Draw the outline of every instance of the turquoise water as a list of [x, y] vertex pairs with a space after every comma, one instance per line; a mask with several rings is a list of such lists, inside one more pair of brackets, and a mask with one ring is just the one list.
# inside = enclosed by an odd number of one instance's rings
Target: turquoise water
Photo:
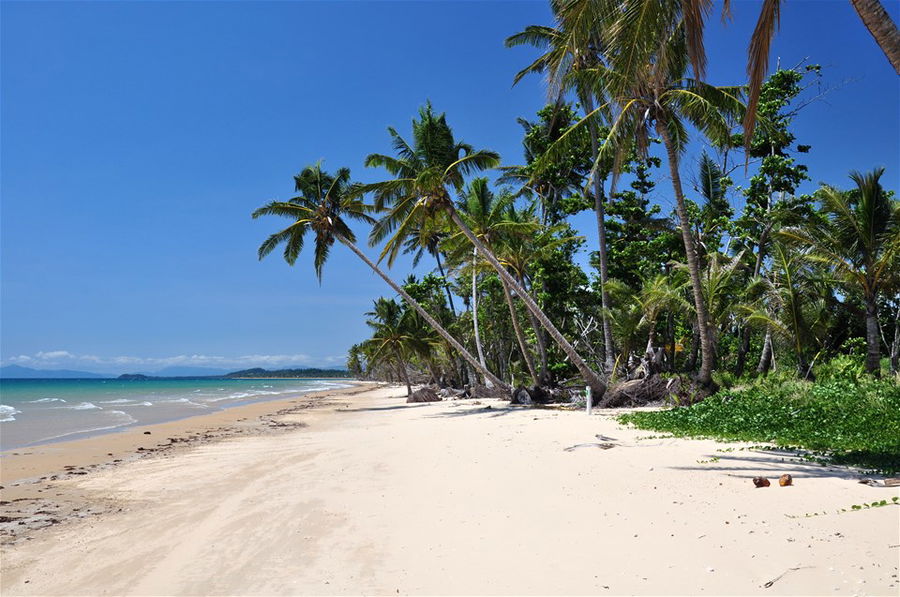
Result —
[[157, 423], [203, 414], [242, 404], [278, 399], [309, 392], [346, 387], [346, 381], [330, 379], [183, 379], [161, 380], [69, 379], [50, 380], [38, 379], [1, 379], [0, 384], [0, 450], [56, 441], [75, 439], [114, 431], [130, 426]]

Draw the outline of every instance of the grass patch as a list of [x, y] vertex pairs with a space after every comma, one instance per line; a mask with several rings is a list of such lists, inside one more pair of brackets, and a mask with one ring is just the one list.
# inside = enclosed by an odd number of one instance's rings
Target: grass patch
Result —
[[670, 433], [677, 436], [705, 437], [728, 440], [769, 442], [785, 448], [799, 448], [817, 453], [835, 463], [859, 466], [888, 474], [900, 472], [900, 386], [892, 379], [846, 379], [834, 378], [814, 383], [779, 378], [755, 382], [751, 385], [724, 390], [693, 406], [652, 412], [638, 412], [621, 415], [619, 420], [639, 428]]

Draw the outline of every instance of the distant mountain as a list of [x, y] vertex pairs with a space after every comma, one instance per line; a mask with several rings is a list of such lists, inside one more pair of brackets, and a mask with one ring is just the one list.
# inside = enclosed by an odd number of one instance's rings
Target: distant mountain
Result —
[[224, 377], [231, 378], [338, 378], [351, 377], [348, 371], [339, 369], [324, 369], [316, 368], [294, 369], [270, 370], [259, 368], [253, 368], [229, 373]]
[[104, 378], [108, 378], [113, 376], [88, 372], [72, 370], [42, 370], [14, 365], [0, 367], [0, 378], [13, 379], [41, 379]]
[[223, 376], [229, 373], [229, 369], [220, 369], [200, 367], [182, 366], [170, 366], [151, 373], [147, 372], [142, 375], [154, 377], [204, 377]]

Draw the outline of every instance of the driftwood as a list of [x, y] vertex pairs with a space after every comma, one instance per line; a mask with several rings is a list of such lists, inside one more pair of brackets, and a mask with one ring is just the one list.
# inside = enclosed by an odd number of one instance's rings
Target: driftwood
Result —
[[571, 397], [571, 393], [567, 390], [563, 388], [555, 387], [535, 386], [527, 387], [521, 385], [513, 390], [510, 397], [510, 404], [530, 405], [539, 404], [544, 404], [556, 402], [568, 402]]
[[602, 408], [636, 407], [640, 406], [674, 404], [680, 406], [688, 406], [703, 400], [710, 394], [710, 390], [704, 389], [692, 381], [683, 377], [664, 378], [657, 375], [653, 375], [645, 378], [625, 381], [610, 388], [598, 404]]
[[443, 399], [438, 395], [437, 391], [430, 387], [426, 386], [414, 391], [407, 399], [406, 403], [412, 403], [433, 402], [440, 401]]

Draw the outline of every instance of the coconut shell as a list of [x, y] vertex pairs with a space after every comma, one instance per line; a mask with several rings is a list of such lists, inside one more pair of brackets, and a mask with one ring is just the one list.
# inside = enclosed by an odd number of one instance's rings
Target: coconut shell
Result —
[[792, 476], [789, 474], [782, 474], [779, 480], [779, 485], [783, 487], [786, 486], [791, 486], [792, 484]]
[[764, 477], [755, 477], [753, 480], [754, 485], [758, 488], [771, 486], [769, 480]]

